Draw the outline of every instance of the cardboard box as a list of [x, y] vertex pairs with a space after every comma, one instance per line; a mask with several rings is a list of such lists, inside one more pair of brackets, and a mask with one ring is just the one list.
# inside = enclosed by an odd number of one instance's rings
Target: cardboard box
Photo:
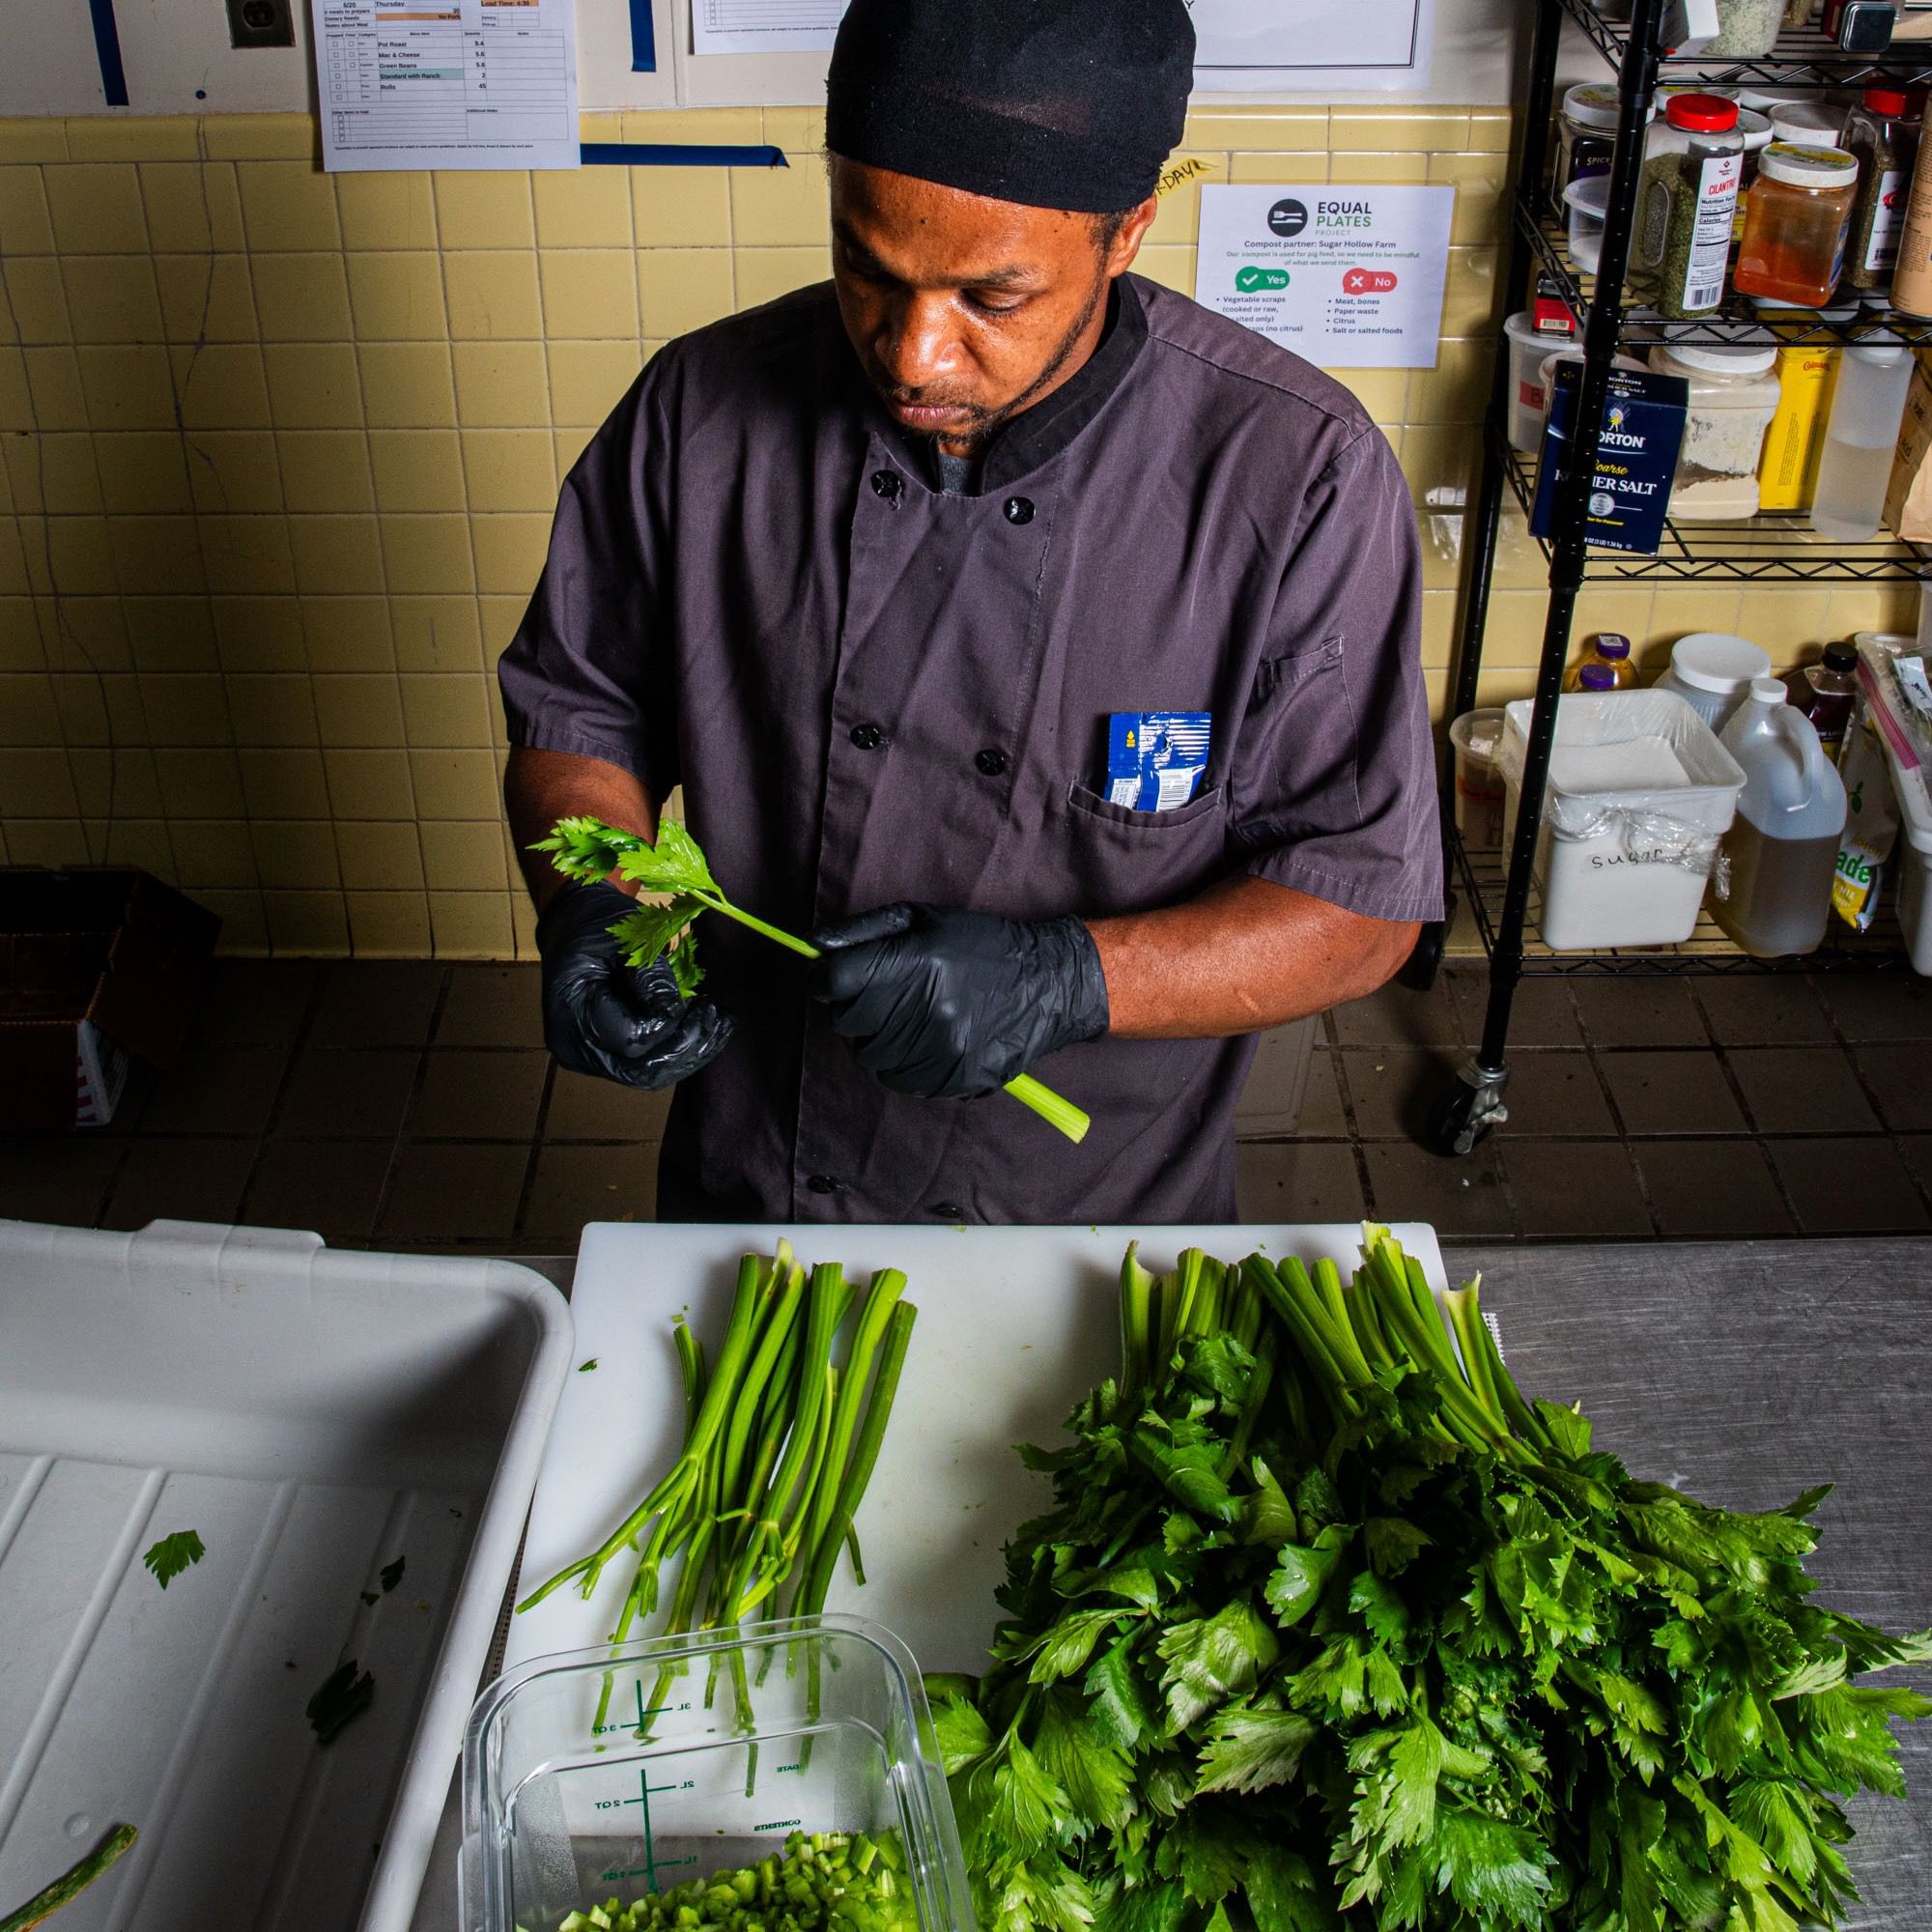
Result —
[[[1604, 419], [1586, 515], [1586, 541], [1593, 546], [1651, 554], [1660, 548], [1684, 430], [1690, 384], [1680, 377], [1613, 368], [1609, 371]], [[1577, 415], [1582, 363], [1559, 363], [1553, 372], [1549, 412], [1540, 455], [1530, 528], [1532, 535], [1547, 539], [1552, 534], [1556, 490]]]
[[142, 871], [114, 867], [64, 870], [0, 867], [0, 1132], [45, 1131], [106, 1123], [119, 1101], [131, 1055], [163, 1069], [175, 1064], [185, 1038], [207, 961], [220, 928], [219, 918]]
[[1932, 541], [1932, 382], [1923, 354], [1917, 357], [1900, 426], [1899, 438], [1883, 513], [1886, 526], [1902, 539], [1920, 542]]

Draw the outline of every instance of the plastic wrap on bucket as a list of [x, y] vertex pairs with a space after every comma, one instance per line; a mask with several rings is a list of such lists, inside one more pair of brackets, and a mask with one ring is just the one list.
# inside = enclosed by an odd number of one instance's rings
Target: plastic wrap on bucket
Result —
[[[1719, 839], [1731, 823], [1745, 774], [1690, 705], [1670, 692], [1633, 691], [1565, 696], [1560, 704], [1534, 873], [1542, 897], [1540, 936], [1552, 950], [1571, 951], [1675, 944], [1690, 937]], [[1508, 705], [1499, 757], [1508, 789], [1507, 814], [1512, 838], [1519, 806], [1532, 704], [1520, 699]]]

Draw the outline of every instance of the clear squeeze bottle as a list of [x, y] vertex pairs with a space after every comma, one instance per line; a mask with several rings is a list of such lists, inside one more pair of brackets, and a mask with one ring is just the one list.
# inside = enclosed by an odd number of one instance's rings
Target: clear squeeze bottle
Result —
[[1876, 331], [1848, 346], [1841, 360], [1810, 515], [1811, 525], [1819, 533], [1839, 542], [1861, 543], [1870, 541], [1878, 531], [1914, 362], [1910, 350], [1889, 331]]

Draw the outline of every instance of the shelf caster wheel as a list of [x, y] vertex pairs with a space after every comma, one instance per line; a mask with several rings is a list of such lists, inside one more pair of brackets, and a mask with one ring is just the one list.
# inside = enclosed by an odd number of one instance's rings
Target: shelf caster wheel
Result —
[[[1446, 920], [1423, 923], [1413, 949], [1397, 975], [1400, 982], [1410, 990], [1426, 993], [1434, 987], [1445, 952], [1448, 923]], [[1449, 917], [1454, 917], [1454, 900], [1448, 906]]]
[[1468, 1154], [1493, 1126], [1508, 1121], [1508, 1112], [1502, 1097], [1508, 1075], [1507, 1068], [1492, 1072], [1480, 1067], [1472, 1058], [1458, 1069], [1454, 1082], [1430, 1110], [1423, 1145], [1442, 1157], [1459, 1157]]

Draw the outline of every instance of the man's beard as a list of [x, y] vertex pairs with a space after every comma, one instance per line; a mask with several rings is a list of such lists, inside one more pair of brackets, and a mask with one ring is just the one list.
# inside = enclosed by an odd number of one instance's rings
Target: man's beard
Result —
[[1038, 375], [1015, 399], [999, 408], [988, 408], [928, 390], [909, 391], [880, 390], [889, 401], [906, 406], [957, 408], [967, 412], [964, 425], [950, 425], [944, 430], [911, 430], [907, 432], [928, 440], [965, 446], [968, 456], [979, 456], [1009, 421], [1028, 409], [1058, 378], [1110, 290], [1110, 278], [1103, 270], [1096, 277], [1083, 308]]

